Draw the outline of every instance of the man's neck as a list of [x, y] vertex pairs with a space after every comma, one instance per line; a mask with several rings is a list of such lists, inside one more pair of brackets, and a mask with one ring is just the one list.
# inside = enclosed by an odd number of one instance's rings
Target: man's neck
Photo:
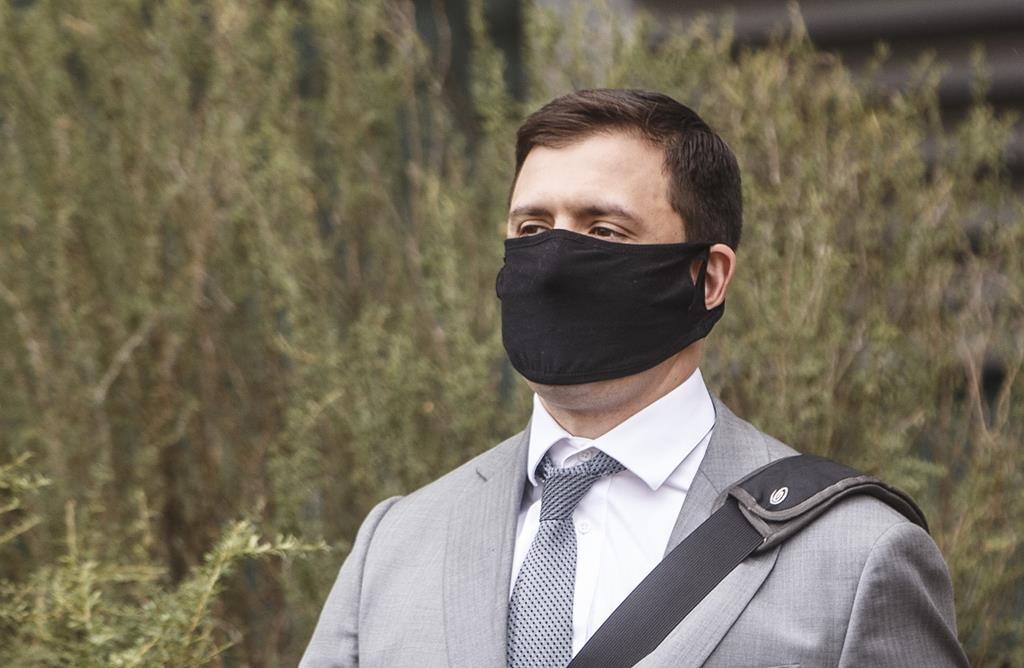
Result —
[[700, 345], [691, 345], [690, 347], [649, 370], [624, 378], [572, 386], [533, 386], [544, 407], [560, 426], [572, 435], [592, 439], [598, 438], [670, 392], [688, 379], [697, 368], [700, 358]]

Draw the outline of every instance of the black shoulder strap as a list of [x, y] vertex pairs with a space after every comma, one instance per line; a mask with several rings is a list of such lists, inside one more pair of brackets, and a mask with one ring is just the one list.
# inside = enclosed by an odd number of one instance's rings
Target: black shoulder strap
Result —
[[799, 455], [778, 460], [748, 475], [726, 491], [716, 504], [717, 510], [663, 559], [661, 563], [635, 588], [588, 641], [570, 663], [568, 668], [621, 668], [634, 665], [654, 650], [675, 627], [740, 563], [751, 554], [769, 549], [796, 534], [837, 502], [850, 495], [865, 493], [880, 499], [926, 530], [927, 526], [923, 513], [906, 494], [854, 469], [817, 456]]

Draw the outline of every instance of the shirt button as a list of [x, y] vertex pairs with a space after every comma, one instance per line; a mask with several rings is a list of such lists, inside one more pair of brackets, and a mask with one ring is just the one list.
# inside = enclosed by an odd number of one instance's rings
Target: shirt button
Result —
[[579, 455], [579, 459], [584, 462], [591, 460], [594, 456], [594, 449], [589, 449], [584, 451]]
[[583, 520], [578, 523], [577, 528], [580, 534], [585, 534], [591, 530], [592, 526], [590, 522], [586, 520]]

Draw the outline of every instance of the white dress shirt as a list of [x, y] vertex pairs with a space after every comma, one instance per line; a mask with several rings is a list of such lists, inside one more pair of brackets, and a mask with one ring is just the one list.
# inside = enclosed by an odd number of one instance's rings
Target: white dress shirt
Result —
[[536, 478], [536, 469], [544, 455], [549, 453], [556, 467], [572, 466], [591, 457], [597, 448], [619, 461], [627, 470], [598, 481], [579, 503], [573, 515], [577, 539], [577, 559], [573, 614], [573, 650], [574, 655], [641, 580], [661, 561], [684, 500], [705, 453], [715, 422], [715, 409], [698, 368], [684, 383], [595, 440], [570, 435], [553, 419], [535, 394], [529, 438], [528, 481], [518, 519], [510, 592], [538, 528], [542, 488]]

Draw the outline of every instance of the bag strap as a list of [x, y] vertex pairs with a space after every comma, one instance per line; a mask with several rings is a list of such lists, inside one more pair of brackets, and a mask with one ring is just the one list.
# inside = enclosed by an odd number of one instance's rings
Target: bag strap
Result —
[[720, 496], [711, 515], [661, 561], [622, 602], [568, 664], [568, 668], [621, 668], [634, 665], [654, 650], [665, 638], [736, 566], [753, 553], [768, 550], [793, 536], [842, 499], [854, 494], [866, 493], [887, 503], [927, 531], [924, 515], [908, 495], [856, 470], [824, 458], [810, 455], [798, 455], [777, 460], [743, 478]]

